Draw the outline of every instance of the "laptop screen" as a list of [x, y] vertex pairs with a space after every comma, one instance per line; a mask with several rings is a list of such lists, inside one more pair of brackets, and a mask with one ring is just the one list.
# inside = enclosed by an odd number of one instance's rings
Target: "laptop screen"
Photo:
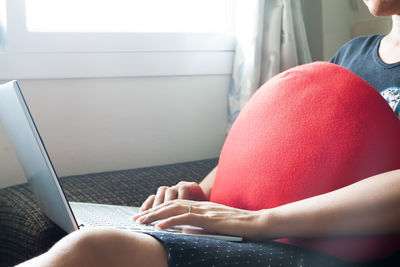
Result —
[[15, 80], [0, 86], [0, 120], [13, 146], [28, 181], [44, 213], [53, 221], [67, 232], [71, 232], [78, 229], [77, 224], [66, 199], [52, 164], [39, 133], [28, 108], [18, 84]]

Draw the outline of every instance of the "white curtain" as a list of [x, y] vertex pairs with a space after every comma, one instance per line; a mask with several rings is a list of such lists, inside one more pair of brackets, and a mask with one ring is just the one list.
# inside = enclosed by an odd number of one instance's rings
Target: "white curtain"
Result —
[[237, 41], [231, 87], [229, 93], [228, 128], [229, 129], [243, 107], [258, 88], [271, 77], [289, 68], [312, 61], [308, 45], [300, 2], [299, 0], [237, 0], [237, 20], [236, 24], [237, 32]]
[[7, 47], [7, 43], [6, 26], [6, 5], [5, 0], [0, 0], [0, 51], [5, 51]]

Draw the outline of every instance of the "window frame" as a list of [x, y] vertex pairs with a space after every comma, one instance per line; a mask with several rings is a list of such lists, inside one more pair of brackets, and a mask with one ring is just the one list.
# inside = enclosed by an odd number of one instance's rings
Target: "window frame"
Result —
[[[0, 79], [4, 80], [11, 79], [69, 78], [100, 77], [170, 76], [183, 75], [208, 75], [227, 74], [231, 73], [235, 43], [235, 32], [215, 33], [93, 33], [78, 33], [62, 32], [58, 33], [40, 32], [28, 32], [26, 28], [25, 5], [25, 0], [6, 0], [7, 24], [7, 50], [0, 54]], [[223, 0], [229, 2], [230, 21], [234, 21], [234, 0]]]

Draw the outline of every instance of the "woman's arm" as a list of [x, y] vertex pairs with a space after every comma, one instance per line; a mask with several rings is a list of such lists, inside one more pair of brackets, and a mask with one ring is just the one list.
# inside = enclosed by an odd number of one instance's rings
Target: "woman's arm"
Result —
[[162, 219], [166, 219], [157, 225], [161, 228], [166, 228], [176, 225], [188, 224], [201, 227], [212, 232], [240, 236], [253, 240], [282, 238], [283, 237], [316, 237], [358, 235], [391, 234], [400, 233], [400, 169], [368, 178], [338, 190], [332, 192], [284, 205], [275, 208], [256, 211], [241, 210], [210, 202], [200, 202], [185, 200], [179, 200], [169, 201], [136, 216], [135, 219], [142, 223], [148, 223]]
[[211, 192], [214, 182], [215, 179], [218, 166], [214, 168], [199, 184], [202, 189], [204, 193], [207, 197], [207, 199], [210, 199], [210, 196]]
[[269, 229], [266, 229], [266, 237], [310, 237], [352, 235], [391, 234], [396, 233], [400, 233], [400, 170], [396, 170], [368, 178], [338, 190], [333, 191], [329, 193], [317, 196], [285, 205], [269, 210], [265, 210], [269, 221], [268, 225]]

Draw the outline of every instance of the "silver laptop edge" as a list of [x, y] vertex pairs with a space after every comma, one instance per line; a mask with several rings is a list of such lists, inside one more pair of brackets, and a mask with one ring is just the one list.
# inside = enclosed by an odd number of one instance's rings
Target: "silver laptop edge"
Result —
[[25, 175], [34, 193], [38, 199], [40, 205], [44, 213], [48, 217], [68, 233], [78, 229], [78, 226], [68, 202], [58, 181], [58, 178], [39, 133], [17, 82], [13, 81], [0, 85], [0, 120], [12, 144], [23, 169]]

